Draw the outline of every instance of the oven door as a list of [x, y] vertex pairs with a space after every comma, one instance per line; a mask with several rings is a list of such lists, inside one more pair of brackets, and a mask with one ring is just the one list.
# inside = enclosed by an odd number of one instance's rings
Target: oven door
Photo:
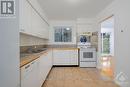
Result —
[[84, 49], [80, 51], [80, 61], [85, 62], [85, 61], [87, 62], [91, 61], [89, 62], [95, 62], [96, 60], [96, 50], [90, 49]]

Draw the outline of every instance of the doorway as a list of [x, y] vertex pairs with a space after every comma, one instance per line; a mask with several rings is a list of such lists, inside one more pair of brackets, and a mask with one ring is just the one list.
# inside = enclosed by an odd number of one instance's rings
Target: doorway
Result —
[[102, 72], [104, 74], [111, 78], [115, 77], [114, 76], [114, 72], [113, 74], [114, 70], [114, 58], [113, 60], [114, 56], [114, 16], [108, 18], [102, 22], [101, 23], [101, 58]]

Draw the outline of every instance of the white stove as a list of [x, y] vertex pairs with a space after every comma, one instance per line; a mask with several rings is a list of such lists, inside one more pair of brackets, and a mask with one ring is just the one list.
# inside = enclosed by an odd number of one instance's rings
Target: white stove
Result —
[[87, 48], [91, 47], [91, 43], [78, 43], [77, 47], [78, 45], [78, 48]]
[[78, 44], [78, 48], [80, 48], [80, 67], [96, 67], [97, 61], [96, 52], [96, 48], [91, 47], [91, 44], [89, 43], [83, 43], [85, 44], [81, 43], [83, 44]]

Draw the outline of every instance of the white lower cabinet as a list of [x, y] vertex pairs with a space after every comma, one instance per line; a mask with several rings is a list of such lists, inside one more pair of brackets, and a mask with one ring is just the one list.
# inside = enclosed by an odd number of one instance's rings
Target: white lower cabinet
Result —
[[41, 87], [46, 78], [47, 74], [47, 64], [46, 60], [48, 60], [44, 57], [46, 56], [44, 55], [40, 57], [39, 60], [39, 83]]
[[47, 52], [49, 53], [46, 53], [39, 58], [39, 83], [41, 87], [46, 78], [48, 74], [52, 67], [52, 56], [51, 52]]
[[78, 65], [79, 61], [78, 56], [78, 50], [70, 50], [70, 65]]
[[78, 49], [74, 49], [70, 50], [69, 49], [67, 50], [62, 49], [64, 50], [61, 49], [57, 49], [59, 50], [55, 49], [53, 51], [53, 65], [78, 65]]
[[38, 61], [34, 61], [26, 65], [21, 68], [21, 87], [38, 87], [39, 86], [38, 81], [37, 74], [38, 74], [37, 70], [38, 72]]
[[41, 56], [39, 56], [41, 57], [37, 59], [26, 65], [21, 68], [21, 87], [41, 87], [50, 71], [52, 67], [52, 51], [47, 51], [49, 52], [45, 53]]
[[21, 68], [21, 87], [41, 87], [50, 71], [53, 65], [78, 65], [78, 51], [77, 49], [75, 50], [50, 50], [45, 53], [37, 59], [26, 65], [22, 67]]
[[70, 63], [70, 59], [68, 50], [53, 50], [53, 59], [54, 57], [53, 61], [53, 65], [69, 65]]

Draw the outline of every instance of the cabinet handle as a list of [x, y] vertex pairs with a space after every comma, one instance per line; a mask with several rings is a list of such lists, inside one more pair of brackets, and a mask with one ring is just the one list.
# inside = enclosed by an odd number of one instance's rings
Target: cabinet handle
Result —
[[31, 66], [29, 65], [24, 68], [26, 69], [30, 67]]

